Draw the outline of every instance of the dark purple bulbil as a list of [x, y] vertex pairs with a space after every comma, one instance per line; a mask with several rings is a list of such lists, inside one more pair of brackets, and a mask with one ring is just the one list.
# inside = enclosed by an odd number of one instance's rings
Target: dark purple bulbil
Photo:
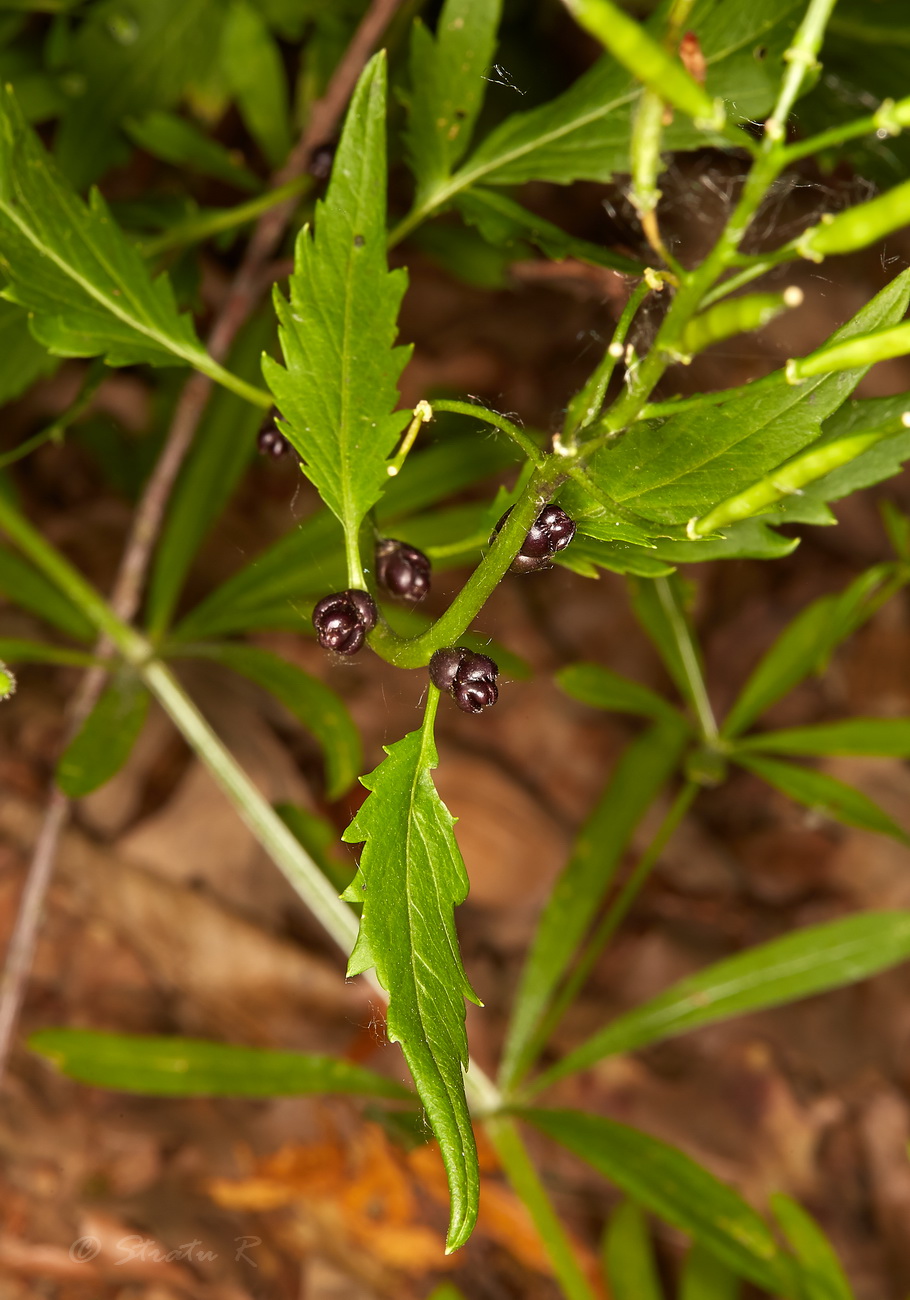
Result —
[[413, 603], [423, 600], [430, 590], [431, 567], [429, 559], [423, 552], [403, 542], [392, 539], [383, 539], [376, 546], [376, 581], [394, 597]]
[[327, 596], [318, 602], [313, 611], [313, 623], [320, 645], [337, 653], [348, 655], [356, 653], [362, 646], [367, 632], [375, 626], [377, 619], [376, 607], [368, 592], [356, 589], [348, 590]]
[[257, 436], [257, 447], [260, 454], [270, 456], [277, 459], [287, 454], [291, 449], [291, 445], [274, 424], [273, 418], [269, 418], [261, 427]]
[[[510, 571], [518, 573], [529, 573], [552, 567], [550, 561], [551, 557], [568, 546], [575, 534], [576, 524], [557, 504], [547, 504], [529, 530], [518, 554], [510, 566]], [[499, 533], [511, 513], [511, 507], [499, 521], [493, 533], [493, 538]]]
[[440, 690], [447, 691], [461, 710], [468, 713], [477, 714], [494, 704], [498, 697], [497, 677], [498, 668], [495, 662], [487, 656], [472, 651], [464, 646], [436, 650], [429, 664], [430, 679]]

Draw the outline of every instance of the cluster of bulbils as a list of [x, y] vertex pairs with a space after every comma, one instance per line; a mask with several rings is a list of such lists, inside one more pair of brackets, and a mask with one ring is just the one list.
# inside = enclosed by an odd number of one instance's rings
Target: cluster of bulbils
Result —
[[[463, 646], [436, 650], [429, 663], [429, 676], [434, 685], [450, 694], [458, 708], [467, 713], [478, 714], [495, 703], [498, 697], [498, 667], [492, 659]], [[376, 604], [368, 593], [355, 588], [324, 597], [313, 609], [313, 626], [322, 647], [346, 655], [357, 653], [377, 620]], [[393, 596], [410, 603], [421, 601], [429, 593], [431, 569], [428, 557], [415, 547], [394, 539], [381, 539], [376, 548], [376, 578], [379, 586]], [[568, 545], [575, 533], [575, 524], [560, 507], [551, 504], [544, 507], [529, 531], [510, 568], [512, 572], [527, 573], [551, 567], [551, 557]], [[493, 537], [499, 533], [511, 511], [507, 511], [496, 526]]]
[[[429, 663], [429, 676], [434, 685], [450, 694], [458, 708], [467, 713], [477, 714], [496, 703], [498, 668], [493, 659], [462, 646], [436, 650]], [[321, 647], [348, 656], [360, 650], [369, 631], [377, 624], [378, 612], [370, 593], [356, 588], [325, 596], [314, 607], [312, 621]], [[412, 604], [422, 601], [430, 590], [431, 566], [428, 557], [421, 550], [395, 539], [381, 539], [375, 549], [375, 573], [378, 586], [393, 597]], [[573, 520], [558, 506], [550, 503], [544, 507], [529, 530], [509, 570], [523, 575], [552, 567], [552, 557], [569, 545], [577, 529]], [[259, 452], [278, 459], [291, 450], [289, 443], [271, 421], [266, 421], [258, 435]], [[490, 540], [494, 540], [511, 514], [511, 508], [498, 521]]]

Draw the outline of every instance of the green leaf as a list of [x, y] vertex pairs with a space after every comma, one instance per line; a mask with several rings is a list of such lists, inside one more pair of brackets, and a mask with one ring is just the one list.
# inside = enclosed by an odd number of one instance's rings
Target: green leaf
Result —
[[[339, 565], [343, 568], [342, 540], [336, 519], [326, 510], [307, 518], [299, 527], [279, 540], [202, 601], [179, 625], [175, 634], [184, 640], [246, 630], [255, 626], [285, 626], [289, 619], [298, 628], [303, 617], [298, 605], [332, 589], [329, 580]], [[509, 442], [460, 436], [409, 455], [400, 474], [392, 479], [376, 510], [378, 523], [387, 535], [397, 536], [395, 521], [514, 464], [514, 445]], [[254, 611], [265, 611], [268, 621], [256, 623]]]
[[[601, 59], [565, 93], [538, 108], [511, 116], [487, 137], [452, 181], [450, 189], [465, 189], [477, 183], [507, 185], [542, 179], [564, 185], [580, 179], [609, 181], [617, 171], [628, 171], [631, 109], [639, 93], [626, 72], [608, 56]], [[712, 0], [700, 0], [687, 21], [687, 27], [697, 33], [708, 67], [707, 92], [725, 99], [732, 121], [763, 117], [773, 104], [776, 88], [776, 70], [794, 24], [791, 16], [799, 9], [798, 0], [773, 0], [761, 6], [719, 5]], [[687, 125], [671, 127], [666, 136], [667, 148], [694, 148], [706, 138]], [[757, 47], [764, 47], [769, 57], [758, 61], [753, 54]]]
[[854, 1300], [853, 1292], [831, 1245], [813, 1218], [793, 1199], [781, 1193], [771, 1196], [771, 1208], [804, 1269], [806, 1300]]
[[95, 638], [95, 627], [75, 605], [26, 561], [13, 552], [0, 545], [0, 594], [12, 603], [36, 615], [50, 625], [77, 640], [89, 642]]
[[360, 524], [388, 482], [386, 461], [407, 421], [408, 412], [393, 410], [397, 397], [397, 380], [410, 349], [394, 346], [397, 312], [405, 285], [405, 272], [387, 270], [385, 247], [385, 60], [381, 52], [366, 66], [352, 100], [325, 200], [316, 206], [316, 237], [305, 227], [298, 238], [289, 304], [276, 294], [276, 308], [286, 369], [267, 357], [262, 368], [284, 418], [282, 429], [304, 460], [304, 470], [344, 528], [351, 548], [355, 547]]
[[657, 538], [653, 541], [654, 553], [659, 559], [675, 564], [694, 563], [717, 559], [738, 559], [742, 558], [775, 559], [791, 554], [799, 544], [799, 538], [782, 536], [774, 530], [766, 519], [746, 519], [725, 527], [723, 537], [714, 537], [676, 541]]
[[245, 0], [232, 0], [222, 21], [220, 63], [246, 126], [274, 169], [286, 159], [291, 147], [288, 86], [281, 52], [258, 9]]
[[[339, 798], [353, 783], [361, 767], [362, 755], [359, 733], [342, 701], [330, 688], [295, 665], [266, 650], [247, 645], [225, 643], [196, 648], [196, 653], [204, 657], [215, 659], [256, 683], [276, 697], [318, 741], [324, 752], [326, 763], [326, 794], [331, 799]], [[188, 648], [184, 654], [193, 652]]]
[[905, 844], [910, 844], [910, 837], [879, 807], [859, 791], [822, 772], [750, 754], [742, 754], [735, 750], [731, 756], [733, 760], [793, 799], [846, 825], [885, 834]]
[[501, 1072], [503, 1087], [511, 1087], [530, 1063], [530, 1048], [559, 982], [568, 969], [617, 870], [634, 829], [664, 783], [670, 778], [682, 753], [688, 731], [680, 718], [668, 718], [631, 743], [620, 758], [598, 803], [577, 836], [571, 856], [554, 887], [540, 919], [515, 998], [503, 1053]]
[[450, 1251], [467, 1241], [476, 1220], [478, 1193], [477, 1155], [462, 1077], [467, 1061], [464, 997], [477, 1001], [462, 967], [452, 909], [468, 895], [468, 879], [453, 833], [454, 819], [438, 796], [430, 774], [438, 762], [432, 728], [439, 694], [431, 685], [423, 727], [386, 748], [387, 759], [361, 782], [371, 793], [342, 838], [348, 843], [364, 842], [359, 871], [343, 897], [363, 904], [360, 932], [349, 962], [348, 975], [356, 975], [372, 967], [390, 996], [387, 1023], [389, 1040], [400, 1043], [440, 1147], [448, 1178], [452, 1202], [447, 1247]]
[[624, 1200], [612, 1214], [605, 1235], [602, 1247], [603, 1270], [610, 1289], [611, 1300], [663, 1300], [663, 1292], [659, 1281], [653, 1249], [645, 1216], [634, 1202]]
[[863, 608], [891, 571], [889, 566], [875, 566], [857, 578], [842, 594], [822, 597], [811, 604], [790, 622], [753, 671], [723, 723], [722, 734], [728, 738], [737, 736], [774, 703], [812, 673], [820, 671], [838, 644], [851, 634], [863, 619]]
[[74, 41], [68, 75], [70, 83], [82, 92], [71, 100], [54, 144], [60, 166], [77, 189], [83, 188], [113, 164], [125, 161], [129, 152], [119, 130], [124, 119], [175, 105], [191, 81], [205, 78], [217, 54], [217, 34], [224, 15], [219, 0], [163, 0], [126, 6], [119, 0], [105, 0], [91, 7]]
[[[684, 700], [694, 705], [692, 686], [693, 677], [705, 677], [699, 648], [690, 628], [686, 609], [688, 602], [686, 586], [677, 575], [659, 582], [647, 581], [630, 582], [628, 588], [630, 599], [636, 617], [659, 653], [667, 670]], [[691, 672], [682, 658], [681, 643], [694, 658], [694, 666]]]
[[68, 798], [77, 799], [87, 795], [110, 780], [127, 761], [146, 719], [150, 697], [141, 682], [131, 673], [123, 672], [107, 687], [83, 725], [61, 756], [56, 773], [57, 786]]
[[18, 306], [0, 298], [0, 404], [13, 400], [28, 389], [36, 379], [52, 372], [59, 363], [33, 337], [29, 330], [27, 313]]
[[898, 719], [857, 718], [844, 721], [758, 734], [746, 737], [737, 744], [738, 750], [805, 755], [868, 755], [910, 758], [910, 720]]
[[189, 317], [179, 315], [166, 277], [152, 281], [141, 258], [113, 221], [101, 196], [95, 191], [88, 207], [67, 187], [22, 116], [10, 91], [0, 86], [0, 267], [11, 282], [3, 296], [30, 310], [33, 336], [56, 356], [91, 356], [103, 353], [111, 366], [148, 362], [156, 365], [207, 362]]
[[561, 689], [574, 699], [596, 708], [622, 713], [629, 713], [658, 720], [671, 718], [685, 727], [689, 726], [675, 708], [651, 689], [597, 664], [578, 662], [555, 673], [555, 680]]
[[553, 557], [556, 564], [578, 573], [584, 577], [599, 577], [598, 569], [602, 568], [613, 572], [651, 578], [665, 576], [673, 572], [672, 566], [657, 558], [652, 549], [620, 542], [603, 541], [589, 536], [580, 530], [576, 534], [571, 546]]
[[596, 266], [601, 266], [632, 274], [641, 273], [642, 266], [630, 258], [598, 244], [571, 236], [559, 227], [532, 212], [505, 195], [478, 186], [457, 196], [456, 205], [463, 218], [476, 227], [488, 242], [496, 247], [511, 248], [526, 240], [532, 243], [554, 261], [570, 257]]
[[645, 1133], [603, 1117], [563, 1110], [527, 1110], [518, 1112], [533, 1125], [597, 1170], [637, 1203], [688, 1234], [741, 1275], [777, 1294], [795, 1297], [789, 1274], [789, 1265], [766, 1222], [733, 1191], [684, 1154]]
[[0, 657], [14, 663], [36, 663], [59, 664], [88, 667], [98, 662], [95, 656], [86, 652], [30, 640], [17, 638], [0, 637]]
[[439, 17], [435, 39], [418, 18], [413, 25], [410, 53], [411, 84], [405, 145], [417, 183], [418, 201], [423, 201], [451, 172], [468, 147], [487, 84], [485, 76], [492, 62], [501, 10], [501, 0], [446, 0]]
[[[731, 390], [722, 402], [707, 408], [687, 409], [662, 421], [647, 421], [632, 428], [617, 445], [599, 450], [591, 459], [588, 472], [593, 482], [623, 506], [648, 519], [669, 524], [684, 524], [749, 486], [819, 437], [821, 422], [838, 408], [869, 368], [858, 365], [852, 369], [813, 378], [796, 387], [784, 383]], [[902, 272], [827, 342], [835, 343], [868, 333], [873, 328], [901, 320], [910, 299], [910, 272]]]
[[688, 1252], [684, 1261], [680, 1283], [679, 1300], [736, 1300], [740, 1292], [740, 1283], [731, 1270], [697, 1242]]
[[254, 1097], [317, 1094], [341, 1094], [371, 1096], [397, 1100], [412, 1097], [410, 1091], [394, 1081], [346, 1061], [327, 1056], [253, 1048], [192, 1038], [125, 1035], [78, 1029], [46, 1029], [29, 1036], [28, 1045], [67, 1076], [100, 1087], [159, 1096], [217, 1096]]
[[297, 804], [282, 803], [275, 806], [275, 810], [298, 841], [307, 851], [327, 878], [340, 893], [348, 887], [356, 871], [351, 857], [344, 858], [339, 853], [339, 839], [337, 829], [326, 819]]
[[[160, 638], [170, 623], [187, 573], [201, 543], [230, 498], [252, 454], [256, 433], [262, 421], [262, 412], [230, 391], [218, 388], [210, 399], [190, 452], [178, 478], [155, 553], [147, 601], [148, 631], [153, 638]], [[261, 351], [273, 338], [273, 321], [263, 312], [242, 332], [230, 355], [230, 371], [252, 382], [259, 368]]]
[[175, 166], [186, 167], [199, 174], [221, 180], [242, 190], [257, 192], [262, 188], [261, 183], [245, 164], [241, 156], [203, 133], [193, 122], [163, 110], [156, 110], [137, 118], [127, 119], [123, 125], [130, 138], [148, 153]]
[[882, 912], [872, 912], [805, 928], [727, 958], [679, 982], [661, 994], [620, 1017], [581, 1044], [542, 1076], [539, 1086], [548, 1086], [609, 1056], [635, 1051], [712, 1023], [801, 999], [864, 979], [910, 958], [910, 911]]

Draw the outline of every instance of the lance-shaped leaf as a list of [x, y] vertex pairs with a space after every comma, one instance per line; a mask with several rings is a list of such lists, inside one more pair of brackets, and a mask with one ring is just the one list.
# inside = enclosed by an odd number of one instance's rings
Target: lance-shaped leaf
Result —
[[664, 1294], [660, 1284], [654, 1252], [645, 1215], [633, 1201], [624, 1201], [611, 1216], [602, 1245], [603, 1270], [609, 1283], [612, 1300], [663, 1300]]
[[846, 825], [887, 835], [906, 845], [910, 845], [910, 836], [873, 801], [856, 789], [823, 772], [751, 753], [747, 754], [734, 751], [732, 756], [739, 765], [753, 772], [775, 788], [814, 811], [822, 813]]
[[805, 1273], [805, 1300], [856, 1300], [832, 1246], [817, 1223], [796, 1201], [782, 1193], [775, 1193], [771, 1199], [772, 1210], [802, 1265]]
[[448, 0], [440, 13], [435, 39], [418, 18], [414, 24], [410, 49], [411, 85], [406, 145], [417, 181], [419, 201], [448, 175], [466, 151], [487, 84], [485, 75], [492, 61], [502, 0]]
[[410, 349], [395, 346], [397, 310], [407, 281], [403, 270], [389, 271], [386, 263], [385, 60], [381, 52], [366, 66], [351, 102], [326, 197], [316, 208], [315, 233], [306, 226], [299, 235], [288, 303], [277, 292], [275, 301], [285, 368], [266, 357], [263, 371], [284, 419], [281, 428], [303, 459], [305, 472], [352, 539], [388, 481], [386, 461], [409, 417], [405, 411], [392, 412], [397, 399], [397, 380]]
[[910, 720], [901, 718], [856, 718], [837, 722], [757, 734], [739, 741], [738, 749], [807, 755], [866, 755], [910, 758]]
[[430, 774], [439, 762], [432, 732], [439, 692], [431, 686], [423, 727], [386, 748], [387, 759], [361, 782], [372, 792], [342, 838], [348, 843], [365, 842], [358, 873], [343, 897], [363, 905], [360, 931], [347, 971], [352, 976], [373, 967], [389, 996], [387, 1023], [389, 1039], [399, 1042], [439, 1143], [448, 1176], [451, 1202], [448, 1248], [453, 1249], [467, 1241], [476, 1218], [478, 1191], [477, 1156], [462, 1076], [467, 1060], [464, 997], [476, 1001], [460, 959], [452, 909], [468, 895], [468, 879], [453, 832], [454, 819], [438, 796]]
[[191, 1038], [136, 1036], [79, 1029], [47, 1029], [30, 1036], [29, 1048], [45, 1057], [67, 1076], [96, 1086], [151, 1095], [180, 1096], [287, 1096], [320, 1093], [359, 1095], [405, 1100], [414, 1095], [401, 1085], [355, 1064], [328, 1056], [262, 1049]]
[[94, 191], [88, 206], [68, 187], [25, 120], [10, 89], [0, 86], [0, 267], [10, 282], [2, 296], [30, 310], [32, 335], [52, 354], [60, 356], [105, 356], [110, 365], [191, 363], [211, 372], [213, 365], [200, 345], [190, 318], [178, 313], [169, 282], [163, 276], [153, 281], [140, 256], [116, 225], [102, 197]]
[[784, 1295], [796, 1300], [800, 1295], [790, 1260], [784, 1255], [767, 1224], [738, 1194], [680, 1151], [640, 1131], [604, 1117], [564, 1110], [530, 1110], [518, 1112], [529, 1122], [593, 1167], [639, 1204], [690, 1235], [743, 1276], [770, 1290], [775, 1295]]
[[113, 777], [127, 761], [146, 719], [150, 697], [139, 679], [127, 671], [116, 677], [106, 689], [81, 728], [61, 756], [56, 775], [57, 783], [62, 792], [72, 799], [80, 798], [94, 791]]
[[646, 1003], [621, 1016], [596, 1033], [535, 1081], [535, 1091], [612, 1055], [633, 1051], [718, 1021], [781, 1005], [864, 979], [910, 958], [910, 911], [883, 911], [866, 913], [802, 929], [723, 960], [679, 982]]

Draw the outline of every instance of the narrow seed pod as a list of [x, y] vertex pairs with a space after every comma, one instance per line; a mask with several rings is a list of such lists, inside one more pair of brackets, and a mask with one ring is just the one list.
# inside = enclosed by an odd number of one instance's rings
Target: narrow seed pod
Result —
[[827, 216], [817, 225], [806, 231], [796, 244], [800, 255], [818, 263], [827, 255], [846, 253], [867, 246], [910, 223], [910, 181], [906, 181], [871, 201], [857, 205], [835, 216]]
[[367, 632], [375, 626], [377, 618], [376, 606], [368, 593], [357, 589], [349, 589], [340, 593], [329, 595], [318, 602], [313, 611], [312, 619], [319, 643], [323, 648], [347, 655], [354, 654], [361, 648]]
[[423, 552], [403, 542], [392, 539], [383, 539], [376, 546], [376, 576], [378, 584], [395, 597], [413, 603], [423, 600], [430, 590], [431, 566], [429, 559]]
[[435, 652], [429, 664], [429, 674], [434, 685], [450, 694], [460, 710], [469, 713], [476, 714], [493, 705], [498, 698], [498, 687], [496, 681], [499, 666], [487, 656], [472, 651], [466, 647], [443, 648]]
[[764, 326], [785, 310], [802, 305], [804, 294], [798, 286], [790, 286], [781, 293], [760, 293], [722, 300], [689, 322], [681, 336], [679, 352], [688, 359], [712, 344], [737, 334], [751, 332]]
[[792, 358], [785, 364], [785, 375], [788, 383], [795, 385], [812, 376], [862, 366], [910, 353], [910, 323], [906, 323], [837, 343], [802, 358]]

